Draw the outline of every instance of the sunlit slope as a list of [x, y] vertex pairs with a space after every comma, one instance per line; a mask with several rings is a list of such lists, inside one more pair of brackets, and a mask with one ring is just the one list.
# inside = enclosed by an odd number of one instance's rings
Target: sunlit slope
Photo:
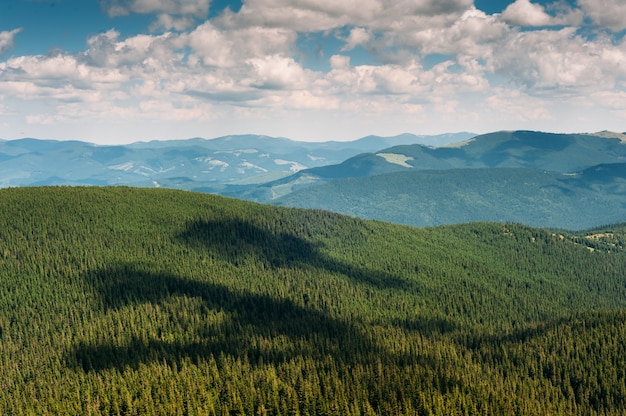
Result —
[[509, 224], [478, 224], [422, 229], [354, 219], [321, 211], [278, 208], [183, 191], [118, 188], [18, 188], [0, 190], [0, 384], [0, 414], [419, 414], [460, 412], [491, 414], [622, 414], [625, 406], [626, 267], [622, 230], [617, 228], [609, 240], [561, 234]]

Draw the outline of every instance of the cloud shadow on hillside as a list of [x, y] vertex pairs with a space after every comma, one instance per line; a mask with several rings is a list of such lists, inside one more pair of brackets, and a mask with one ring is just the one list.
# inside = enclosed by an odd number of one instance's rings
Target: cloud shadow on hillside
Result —
[[[148, 338], [144, 335], [122, 336], [123, 340], [101, 341], [76, 345], [67, 355], [68, 366], [90, 371], [100, 371], [110, 368], [136, 367], [141, 363], [164, 361], [179, 361], [187, 357], [194, 361], [223, 353], [236, 357], [246, 357], [251, 363], [266, 362], [279, 363], [302, 354], [319, 358], [329, 354], [348, 363], [357, 356], [354, 350], [367, 351], [371, 358], [385, 353], [370, 337], [365, 335], [357, 322], [350, 322], [329, 316], [314, 300], [303, 294], [302, 302], [244, 291], [226, 286], [206, 274], [196, 279], [166, 271], [155, 271], [152, 265], [143, 261], [136, 263], [124, 263], [85, 272], [83, 279], [97, 294], [104, 312], [123, 309], [129, 305], [149, 304], [158, 305], [170, 301], [177, 296], [200, 299], [203, 310], [224, 312], [230, 321], [217, 327], [194, 324], [194, 335], [186, 340], [173, 340], [153, 335]], [[183, 232], [173, 237], [175, 241], [181, 242], [202, 256], [212, 257], [249, 271], [252, 264], [243, 264], [252, 259], [257, 264], [270, 270], [287, 269], [317, 270], [344, 275], [354, 283], [376, 289], [406, 290], [411, 288], [411, 282], [381, 271], [373, 270], [333, 259], [323, 252], [323, 247], [298, 236], [282, 232], [272, 232], [245, 221], [236, 219], [219, 221], [191, 221]], [[271, 340], [281, 336], [286, 340], [284, 347], [264, 349], [249, 342], [253, 339]], [[433, 323], [418, 327], [425, 332], [433, 330]]]
[[[93, 344], [79, 344], [68, 353], [67, 362], [70, 367], [81, 367], [86, 371], [128, 367], [137, 368], [138, 364], [161, 361], [176, 362], [188, 357], [194, 361], [223, 353], [237, 357], [246, 357], [251, 363], [266, 362], [283, 362], [296, 355], [323, 356], [330, 353], [335, 357], [348, 359], [350, 353], [343, 348], [344, 341], [350, 338], [352, 346], [378, 352], [377, 347], [352, 324], [330, 317], [315, 309], [299, 305], [288, 299], [278, 299], [265, 295], [240, 292], [218, 284], [184, 279], [170, 274], [140, 271], [141, 267], [129, 264], [116, 268], [109, 268], [89, 273], [85, 277], [98, 293], [106, 310], [120, 310], [127, 305], [147, 303], [158, 305], [173, 297], [182, 296], [201, 299], [203, 309], [223, 312], [230, 316], [227, 323], [205, 326], [189, 323], [182, 324], [197, 327], [192, 342], [133, 336], [124, 346], [112, 341]], [[265, 339], [270, 340], [277, 337], [286, 337], [284, 348], [261, 348], [258, 344], [252, 345], [251, 340]], [[297, 350], [291, 347], [298, 345]]]
[[271, 268], [313, 268], [343, 275], [351, 279], [354, 283], [368, 285], [377, 288], [389, 288], [406, 290], [412, 286], [411, 282], [386, 272], [370, 269], [334, 259], [323, 253], [323, 246], [308, 241], [298, 236], [282, 232], [274, 233], [248, 222], [237, 219], [217, 221], [194, 221], [189, 224], [184, 232], [178, 235], [179, 239], [194, 248], [217, 258], [226, 260], [236, 265], [248, 258], [255, 258]]

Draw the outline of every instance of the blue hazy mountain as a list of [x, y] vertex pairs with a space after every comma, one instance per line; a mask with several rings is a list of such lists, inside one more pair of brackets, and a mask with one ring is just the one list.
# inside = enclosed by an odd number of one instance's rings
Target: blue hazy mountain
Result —
[[626, 162], [626, 136], [619, 133], [603, 132], [592, 134], [560, 134], [526, 131], [503, 131], [473, 137], [468, 140], [443, 146], [430, 146], [419, 144], [395, 146], [377, 151], [357, 155], [338, 164], [316, 167], [300, 171], [293, 175], [255, 187], [232, 187], [226, 191], [231, 195], [267, 203], [302, 188], [343, 178], [358, 178], [405, 171], [495, 168], [522, 168], [537, 169], [563, 173], [574, 173], [595, 165]]
[[393, 137], [383, 137], [371, 136], [350, 142], [331, 142], [313, 143], [293, 141], [288, 139], [254, 135], [227, 136], [213, 139], [198, 138], [182, 140], [139, 142], [127, 145], [102, 146], [80, 141], [64, 141], [42, 140], [27, 138], [18, 140], [0, 141], [0, 187], [38, 185], [126, 185], [151, 187], [156, 186], [207, 190], [220, 189], [224, 184], [235, 183], [251, 184], [262, 183], [293, 174], [303, 169], [337, 163], [363, 152], [370, 152], [394, 145], [413, 143], [447, 143], [472, 137], [471, 132], [433, 136], [420, 136], [405, 134]]
[[472, 221], [506, 221], [521, 222], [529, 225], [578, 229], [626, 220], [625, 174], [626, 152], [626, 136], [620, 133], [560, 134], [526, 131], [507, 131], [474, 136], [470, 133], [429, 136], [402, 135], [388, 138], [370, 136], [350, 142], [307, 143], [281, 138], [251, 135], [227, 136], [209, 140], [199, 138], [184, 140], [142, 142], [116, 146], [100, 146], [84, 142], [28, 139], [0, 141], [0, 186], [65, 185], [127, 185], [143, 187], [167, 187], [214, 193], [261, 202], [301, 207], [326, 209], [361, 217], [421, 226]]
[[230, 187], [222, 192], [231, 196], [287, 206], [324, 209], [359, 217], [419, 226], [426, 226], [477, 221], [518, 222], [535, 226], [580, 229], [626, 220], [626, 136], [619, 133], [602, 132], [595, 134], [554, 134], [538, 132], [518, 131], [493, 133], [475, 137], [460, 143], [444, 146], [406, 145], [390, 147], [376, 152], [359, 154], [339, 164], [302, 170], [291, 176], [261, 185], [248, 187]]
[[558, 134], [528, 131], [503, 131], [477, 136], [463, 142], [437, 147], [419, 144], [395, 146], [372, 153], [358, 155], [339, 164], [311, 169], [309, 173], [326, 178], [369, 176], [374, 174], [413, 169], [423, 170], [432, 169], [517, 167], [545, 169], [560, 172], [572, 172], [601, 163], [617, 163], [626, 160], [626, 136], [604, 132], [594, 134]]

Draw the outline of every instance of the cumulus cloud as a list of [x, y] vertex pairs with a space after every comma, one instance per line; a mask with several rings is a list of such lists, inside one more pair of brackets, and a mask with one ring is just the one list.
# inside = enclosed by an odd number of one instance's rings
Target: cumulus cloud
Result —
[[182, 31], [190, 28], [194, 26], [196, 22], [193, 18], [187, 16], [179, 17], [178, 18], [168, 14], [160, 14], [157, 19], [150, 26], [150, 30], [154, 32], [160, 29], [168, 30], [172, 30]]
[[554, 95], [580, 93], [593, 89], [613, 88], [619, 80], [626, 76], [626, 51], [623, 44], [614, 45], [611, 40], [601, 38], [591, 41], [576, 34], [576, 28], [566, 28], [558, 31], [544, 30], [511, 34], [495, 51], [492, 63], [495, 71], [522, 85], [539, 93], [544, 92]]
[[193, 15], [199, 17], [206, 17], [209, 9], [210, 0], [100, 0], [101, 6], [107, 13], [111, 17], [127, 15], [133, 13], [145, 14], [156, 13], [163, 13], [173, 15]]
[[116, 87], [129, 78], [118, 69], [114, 68], [97, 68], [78, 61], [76, 57], [69, 55], [58, 55], [54, 56], [23, 56], [10, 59], [4, 63], [0, 63], [0, 80], [7, 82], [16, 82], [21, 83], [26, 82], [41, 86], [54, 88], [56, 86], [64, 87], [72, 85], [78, 88], [87, 88], [95, 89]]
[[495, 16], [489, 15], [475, 8], [469, 8], [448, 25], [431, 25], [421, 26], [411, 31], [403, 31], [394, 35], [400, 45], [418, 48], [422, 54], [460, 54], [481, 57], [489, 56], [493, 44], [501, 40], [507, 33], [509, 29], [505, 23], [499, 21]]
[[0, 31], [0, 55], [8, 51], [13, 48], [14, 44], [14, 39], [15, 35], [19, 33], [23, 29], [19, 28], [9, 31]]
[[599, 26], [608, 28], [614, 32], [618, 32], [626, 29], [626, 19], [623, 17], [626, 16], [626, 3], [622, 0], [604, 0], [600, 1], [596, 0], [578, 0], [578, 3], [584, 12], [589, 16], [593, 23]]
[[278, 55], [274, 55], [261, 58], [256, 58], [250, 59], [246, 62], [254, 68], [254, 78], [251, 85], [258, 88], [281, 90], [285, 89], [292, 90], [302, 89], [308, 85], [309, 74], [292, 58]]
[[508, 23], [521, 26], [549, 26], [552, 22], [551, 16], [546, 13], [543, 6], [531, 3], [529, 0], [517, 0], [508, 6], [502, 13], [502, 18]]
[[[238, 13], [228, 9], [210, 20], [204, 20], [211, 0], [102, 0], [103, 7], [112, 17], [132, 13], [155, 14], [150, 33], [124, 37], [114, 29], [89, 37], [84, 52], [15, 57], [0, 62], [0, 95], [16, 100], [41, 103], [47, 109], [39, 114], [34, 110], [27, 110], [30, 123], [51, 124], [83, 119], [153, 120], [191, 123], [226, 117], [274, 120], [279, 115], [328, 113], [341, 120], [361, 120], [366, 113], [369, 119], [420, 122], [473, 122], [476, 127], [488, 119], [524, 122], [547, 122], [559, 115], [554, 99], [574, 109], [584, 96], [590, 105], [616, 112], [625, 102], [624, 93], [615, 91], [626, 87], [626, 41], [607, 31], [595, 31], [592, 38], [578, 29], [585, 11], [590, 22], [617, 30], [626, 25], [610, 18], [622, 11], [621, 2], [605, 0], [612, 6], [610, 15], [591, 0], [579, 0], [577, 10], [561, 1], [545, 7], [528, 0], [516, 0], [501, 15], [485, 13], [474, 6], [472, 0], [345, 0], [246, 0]], [[320, 36], [336, 37], [332, 51], [327, 48], [329, 69], [308, 68], [299, 49], [311, 31]], [[9, 50], [19, 29], [0, 33], [0, 53]]]
[[369, 20], [373, 19], [376, 14], [382, 10], [381, 0], [348, 0], [344, 1], [324, 0], [247, 0], [238, 13], [225, 13], [221, 20], [225, 25], [242, 27], [243, 26], [256, 26], [277, 27], [306, 32], [329, 30], [334, 28], [353, 24], [358, 21]]
[[355, 27], [350, 30], [349, 36], [345, 39], [346, 45], [341, 49], [344, 51], [350, 50], [360, 45], [367, 43], [372, 37], [372, 35], [367, 29], [359, 27]]
[[503, 11], [502, 16], [503, 20], [512, 25], [529, 27], [544, 26], [573, 25], [579, 24], [582, 20], [583, 16], [581, 10], [573, 10], [566, 7], [557, 7], [557, 9], [562, 9], [558, 15], [554, 17], [547, 13], [545, 8], [541, 4], [532, 3], [528, 0], [517, 0], [511, 4]]
[[192, 31], [189, 35], [184, 37], [194, 54], [193, 59], [198, 59], [207, 66], [224, 67], [231, 67], [238, 66], [247, 59], [256, 58], [273, 55], [288, 54], [291, 47], [297, 38], [297, 34], [293, 31], [277, 28], [255, 26], [243, 28], [221, 29], [210, 22], [206, 22]]
[[424, 23], [435, 16], [439, 22], [450, 21], [440, 16], [457, 15], [471, 7], [473, 0], [399, 0], [392, 2], [381, 0], [347, 0], [343, 1], [329, 0], [247, 0], [238, 13], [228, 12], [221, 17], [222, 24], [230, 26], [245, 26], [254, 25], [287, 28], [296, 31], [305, 32], [324, 31], [347, 26], [367, 27], [376, 30], [390, 30], [394, 27], [414, 27], [415, 23]]
[[142, 66], [156, 61], [165, 63], [182, 59], [179, 51], [184, 45], [179, 36], [167, 32], [161, 35], [138, 35], [129, 37], [125, 39], [120, 39], [120, 33], [114, 30], [110, 30], [91, 37], [87, 41], [88, 49], [80, 56], [87, 64], [102, 67], [121, 68], [135, 65]]
[[405, 103], [416, 101], [427, 102], [446, 96], [486, 90], [489, 84], [485, 78], [478, 74], [460, 73], [450, 70], [454, 63], [448, 60], [429, 69], [425, 69], [415, 61], [405, 65], [388, 64], [382, 65], [363, 65], [351, 66], [348, 56], [334, 55], [330, 60], [332, 69], [325, 77], [325, 90], [334, 94], [339, 94], [349, 99], [369, 95], [386, 96], [395, 101]]
[[474, 0], [399, 0], [388, 6], [389, 13], [397, 16], [408, 15], [425, 15], [430, 16], [450, 14], [456, 14], [465, 10], [471, 7]]

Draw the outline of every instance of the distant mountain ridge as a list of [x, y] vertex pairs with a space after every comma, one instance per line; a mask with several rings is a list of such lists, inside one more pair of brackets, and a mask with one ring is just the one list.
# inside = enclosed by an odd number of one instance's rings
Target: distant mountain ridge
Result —
[[291, 176], [254, 187], [233, 187], [223, 192], [232, 196], [255, 200], [259, 202], [270, 202], [301, 188], [345, 178], [357, 178], [404, 171], [494, 168], [521, 168], [538, 169], [562, 173], [575, 173], [595, 165], [626, 162], [626, 141], [620, 133], [601, 132], [596, 134], [560, 134], [526, 131], [503, 131], [473, 137], [468, 140], [437, 147], [419, 144], [394, 146], [374, 152], [359, 154], [338, 164], [311, 168], [300, 171]]
[[324, 209], [354, 216], [417, 226], [427, 226], [478, 221], [518, 222], [533, 226], [580, 229], [626, 220], [626, 136], [620, 133], [604, 132], [593, 134], [560, 134], [526, 131], [507, 131], [481, 135], [462, 142], [436, 147], [421, 145], [402, 145], [358, 155], [338, 164], [302, 170], [289, 177], [251, 187], [230, 187], [222, 193], [231, 196], [287, 206]]
[[626, 134], [605, 131], [591, 134], [563, 134], [528, 131], [500, 131], [477, 136], [467, 133], [421, 136], [406, 134], [390, 137], [369, 136], [350, 142], [297, 142], [289, 139], [252, 135], [225, 136], [213, 139], [196, 139], [143, 142], [114, 146], [101, 146], [78, 141], [57, 141], [30, 139], [0, 141], [0, 187], [46, 185], [128, 185], [138, 187], [168, 187], [217, 194], [264, 203], [329, 210], [360, 217], [421, 226], [477, 221], [511, 221], [539, 227], [581, 229], [626, 220]]
[[247, 184], [262, 183], [292, 174], [303, 169], [337, 163], [360, 153], [375, 151], [393, 144], [420, 143], [447, 143], [468, 138], [473, 133], [459, 133], [434, 136], [420, 136], [405, 134], [393, 137], [370, 136], [350, 142], [298, 142], [289, 139], [255, 135], [226, 136], [213, 139], [196, 138], [183, 140], [139, 142], [126, 145], [114, 145], [106, 146], [78, 141], [65, 141], [43, 140], [27, 138], [0, 142], [0, 187], [44, 185], [128, 185], [146, 187], [168, 187], [192, 190], [217, 191], [225, 184], [241, 182]]
[[[603, 133], [597, 135], [587, 134], [561, 134], [527, 131], [501, 131], [473, 137], [468, 140], [450, 145], [438, 147], [425, 146], [420, 144], [395, 146], [369, 154], [358, 155], [338, 165], [313, 168], [310, 172], [321, 177], [349, 177], [368, 176], [372, 174], [413, 169], [494, 168], [503, 167], [514, 168], [518, 167], [543, 169], [560, 172], [574, 172], [601, 163], [617, 163], [626, 161], [626, 143], [623, 139]], [[393, 155], [397, 156], [395, 160], [389, 157]]]

